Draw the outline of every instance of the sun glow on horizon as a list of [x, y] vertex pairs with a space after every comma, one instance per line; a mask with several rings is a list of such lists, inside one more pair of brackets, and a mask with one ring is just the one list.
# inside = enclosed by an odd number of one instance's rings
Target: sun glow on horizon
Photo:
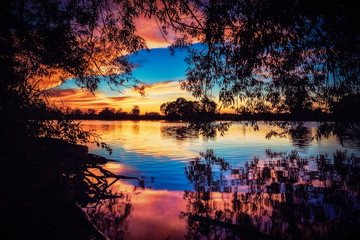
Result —
[[128, 112], [132, 109], [134, 105], [139, 105], [142, 115], [146, 112], [160, 112], [160, 105], [165, 102], [172, 101], [179, 97], [183, 97], [189, 100], [193, 100], [193, 97], [187, 92], [180, 89], [180, 84], [176, 81], [171, 81], [169, 82], [162, 82], [145, 86], [145, 95], [141, 96], [135, 89], [127, 89], [124, 91], [115, 95], [108, 95], [103, 91], [98, 91], [93, 94], [86, 90], [83, 90], [79, 88], [53, 89], [50, 92], [49, 101], [60, 107], [69, 107], [73, 109], [87, 110], [88, 109], [94, 109], [98, 112], [107, 107], [110, 108], [121, 109]]

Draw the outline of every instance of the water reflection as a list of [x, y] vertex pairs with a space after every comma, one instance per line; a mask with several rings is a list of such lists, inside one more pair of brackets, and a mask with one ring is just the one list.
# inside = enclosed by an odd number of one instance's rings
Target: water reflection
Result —
[[230, 126], [231, 126], [231, 122], [192, 122], [184, 125], [176, 126], [168, 126], [166, 125], [161, 127], [161, 132], [163, 137], [168, 138], [174, 138], [178, 140], [185, 140], [191, 138], [199, 138], [200, 136], [204, 139], [214, 139], [218, 136], [224, 136], [227, 131], [228, 131]]
[[274, 152], [267, 148], [264, 157], [254, 157], [240, 167], [234, 167], [226, 159], [216, 156], [214, 150], [208, 150], [185, 164], [184, 174], [194, 190], [176, 191], [134, 188], [133, 183], [119, 182], [112, 188], [125, 196], [121, 199], [109, 199], [87, 209], [96, 226], [112, 239], [301, 239], [357, 239], [360, 233], [359, 225], [360, 221], [360, 158], [345, 151], [337, 151], [331, 155], [324, 154], [312, 157], [302, 156], [296, 151], [288, 152]]
[[[270, 139], [272, 137], [289, 137], [292, 142], [293, 142], [295, 147], [304, 148], [308, 147], [314, 139], [318, 141], [322, 139], [327, 139], [332, 137], [336, 139], [343, 146], [347, 145], [349, 147], [360, 147], [360, 123], [336, 122], [319, 122], [314, 125], [312, 129], [310, 126], [312, 122], [292, 121], [265, 121], [266, 124], [274, 128], [276, 126], [277, 130], [272, 129], [266, 134], [266, 138]], [[257, 122], [250, 122], [254, 125], [257, 126]]]
[[[223, 137], [218, 129], [214, 135], [214, 128], [207, 126], [197, 130], [183, 123], [174, 123], [155, 121], [140, 121], [135, 123], [131, 121], [87, 121], [84, 126], [89, 129], [95, 129], [114, 150], [111, 158], [120, 161], [107, 164], [105, 168], [118, 174], [136, 177], [144, 176], [146, 190], [135, 189], [130, 183], [113, 184], [114, 191], [125, 196], [117, 202], [111, 199], [104, 201], [103, 205], [93, 206], [90, 212], [97, 226], [113, 239], [224, 239], [251, 239], [278, 238], [289, 239], [304, 238], [335, 239], [341, 237], [350, 238], [350, 234], [359, 224], [359, 159], [353, 153], [358, 155], [358, 148], [344, 148], [333, 135], [316, 142], [313, 138], [316, 133], [316, 123], [305, 123], [294, 128], [282, 137], [265, 138], [271, 130], [278, 133], [282, 128], [261, 123], [256, 125], [235, 123], [228, 126]], [[334, 152], [334, 148], [340, 151], [327, 155], [324, 152]], [[90, 149], [95, 153], [102, 153], [95, 148]], [[125, 191], [123, 187], [131, 189]]]
[[242, 168], [234, 168], [222, 158], [216, 157], [212, 150], [207, 150], [185, 167], [185, 174], [190, 183], [194, 186], [194, 191], [185, 191], [184, 196], [188, 203], [186, 211], [182, 212], [182, 217], [187, 217], [188, 229], [187, 237], [193, 239], [209, 238], [214, 239], [248, 238], [255, 239], [271, 238], [294, 239], [335, 239], [359, 236], [360, 210], [359, 206], [360, 158], [341, 151], [334, 153], [332, 159], [325, 155], [307, 158], [301, 156], [295, 151], [288, 154], [266, 151], [266, 158], [260, 159], [255, 157]]
[[[204, 151], [209, 148], [219, 151], [224, 150], [221, 154], [229, 160], [233, 155], [239, 157], [238, 151], [249, 156], [262, 152], [264, 148], [270, 148], [276, 151], [289, 151], [294, 148], [301, 152], [315, 154], [333, 151], [333, 149], [345, 149], [340, 145], [335, 137], [331, 135], [318, 141], [313, 138], [316, 131], [317, 124], [312, 122], [310, 123], [304, 123], [305, 130], [303, 135], [293, 133], [291, 138], [286, 133], [281, 137], [266, 138], [271, 131], [276, 132], [280, 134], [281, 128], [277, 126], [270, 126], [269, 124], [261, 122], [256, 122], [256, 124], [248, 123], [217, 124], [218, 130], [214, 130], [213, 125], [208, 125], [200, 130], [188, 127], [187, 123], [155, 121], [139, 121], [135, 123], [132, 121], [84, 121], [84, 130], [96, 129], [98, 134], [101, 135], [103, 141], [110, 144], [114, 151], [112, 158], [123, 161], [127, 161], [123, 153], [135, 153], [141, 155], [152, 156], [158, 158], [162, 157], [186, 161], [200, 151]], [[90, 146], [91, 151], [98, 154], [102, 154], [96, 146]], [[358, 147], [351, 145], [345, 145], [351, 150]], [[216, 136], [207, 134], [205, 132], [213, 133], [215, 131], [217, 132]], [[134, 125], [138, 125], [138, 132], [133, 129]], [[244, 160], [248, 160], [248, 157], [244, 157]]]
[[133, 127], [132, 125], [133, 133], [135, 135], [139, 134], [140, 130], [140, 126], [137, 121], [135, 123], [134, 121]]
[[107, 199], [96, 205], [87, 209], [87, 213], [101, 232], [111, 239], [124, 239], [129, 233], [129, 218], [132, 208], [129, 196], [127, 196], [122, 199]]
[[150, 189], [134, 188], [131, 183], [122, 181], [113, 187], [114, 191], [120, 191], [125, 197], [121, 199], [108, 199], [94, 206], [88, 206], [86, 210], [96, 226], [107, 236], [112, 240], [133, 239], [183, 239], [186, 234], [186, 224], [183, 220], [179, 218], [179, 211], [185, 208], [186, 202], [183, 198], [183, 191], [154, 190]]

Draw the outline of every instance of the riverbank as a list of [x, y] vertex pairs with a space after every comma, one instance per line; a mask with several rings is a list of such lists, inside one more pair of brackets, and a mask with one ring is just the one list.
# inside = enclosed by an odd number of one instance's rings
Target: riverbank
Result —
[[[100, 175], [98, 185], [90, 183], [87, 172], [91, 169], [100, 170], [102, 165], [109, 161], [105, 158], [89, 153], [86, 146], [70, 144], [58, 139], [44, 138], [35, 138], [21, 144], [9, 146], [3, 153], [1, 158], [3, 191], [1, 199], [1, 239], [107, 239], [92, 223], [89, 216], [80, 208], [90, 202], [97, 201], [102, 198], [111, 197], [106, 191], [100, 191], [100, 184], [105, 184], [105, 179], [110, 173], [105, 172]], [[95, 188], [99, 188], [98, 193]]]

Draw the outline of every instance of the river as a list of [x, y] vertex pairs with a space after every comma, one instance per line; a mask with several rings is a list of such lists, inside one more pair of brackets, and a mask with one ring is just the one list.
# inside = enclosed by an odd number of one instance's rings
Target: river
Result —
[[118, 161], [106, 164], [106, 168], [114, 173], [141, 178], [141, 184], [134, 180], [119, 181], [112, 186], [112, 191], [124, 194], [124, 198], [104, 201], [96, 206], [92, 205], [86, 209], [99, 228], [112, 239], [244, 239], [283, 238], [291, 239], [304, 238], [331, 238], [355, 231], [355, 226], [359, 224], [359, 164], [360, 148], [358, 143], [349, 141], [340, 143], [334, 135], [320, 140], [313, 139], [318, 123], [308, 122], [304, 124], [306, 132], [300, 136], [266, 137], [270, 131], [279, 129], [264, 123], [258, 123], [258, 129], [243, 123], [233, 123], [223, 132], [188, 131], [185, 123], [158, 121], [82, 121], [84, 129], [93, 131], [101, 136], [103, 141], [110, 145], [113, 150], [111, 155], [94, 144], [89, 145], [90, 152]]

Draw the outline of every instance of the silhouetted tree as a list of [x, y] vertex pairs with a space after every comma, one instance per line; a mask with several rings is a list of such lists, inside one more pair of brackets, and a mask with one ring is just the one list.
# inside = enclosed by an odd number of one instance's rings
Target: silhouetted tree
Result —
[[79, 109], [78, 108], [76, 109], [72, 112], [72, 115], [76, 118], [80, 118], [83, 114], [83, 112]]
[[[143, 6], [131, 1], [119, 1], [115, 3], [107, 0], [93, 1], [84, 1], [72, 0], [68, 1], [56, 0], [35, 1], [31, 0], [21, 0], [11, 1], [5, 0], [0, 3], [0, 60], [1, 72], [0, 83], [2, 87], [0, 91], [0, 113], [2, 117], [0, 124], [3, 126], [1, 132], [11, 140], [22, 139], [26, 136], [45, 136], [61, 138], [67, 140], [84, 142], [88, 139], [76, 139], [65, 134], [54, 130], [54, 124], [65, 125], [71, 126], [72, 122], [60, 117], [54, 121], [48, 121], [44, 113], [50, 111], [53, 107], [46, 102], [48, 92], [41, 91], [72, 77], [78, 85], [91, 91], [95, 91], [101, 79], [115, 88], [129, 81], [134, 80], [131, 75], [131, 66], [125, 53], [130, 53], [146, 48], [144, 40], [135, 33], [134, 18], [138, 16]], [[75, 123], [71, 128], [77, 131], [82, 131]]]
[[160, 111], [170, 119], [179, 119], [195, 121], [206, 121], [213, 120], [217, 110], [217, 104], [213, 101], [208, 98], [203, 98], [200, 102], [194, 101], [188, 101], [184, 98], [180, 97], [174, 101], [165, 103], [160, 106]]
[[199, 109], [198, 103], [193, 101], [188, 101], [184, 98], [180, 97], [175, 100], [177, 101], [169, 102], [165, 103], [160, 106], [160, 111], [164, 114], [169, 118], [174, 119], [193, 119], [194, 117], [197, 113]]
[[135, 105], [134, 106], [132, 110], [131, 109], [131, 113], [134, 117], [138, 117], [140, 114], [140, 110], [139, 106]]
[[121, 115], [123, 113], [123, 109], [122, 108], [118, 108], [120, 109], [116, 110], [116, 115]]
[[256, 107], [258, 101], [273, 109], [288, 112], [301, 119], [308, 110], [316, 104], [326, 111], [331, 111], [329, 105], [353, 94], [359, 94], [359, 70], [358, 63], [360, 55], [359, 40], [360, 31], [356, 23], [360, 21], [359, 3], [352, 1], [343, 2], [334, 0], [327, 1], [289, 0], [282, 1], [274, 0], [184, 1], [178, 1], [162, 1], [164, 6], [158, 6], [159, 11], [155, 13], [165, 28], [177, 30], [184, 35], [177, 38], [172, 47], [187, 47], [195, 38], [202, 44], [197, 48], [189, 49], [190, 55], [187, 59], [189, 67], [186, 73], [187, 79], [182, 82], [182, 88], [192, 92], [195, 97], [210, 96], [215, 85], [219, 86], [219, 100], [225, 106], [233, 106], [235, 102], [241, 102], [250, 107]]
[[146, 112], [145, 115], [148, 116], [160, 116], [160, 113], [156, 112]]
[[96, 110], [91, 108], [90, 107], [87, 111], [87, 114], [91, 116], [94, 116], [96, 114]]
[[113, 108], [106, 107], [106, 108], [99, 112], [98, 117], [99, 115], [99, 118], [103, 119], [107, 119], [107, 120], [111, 119], [115, 119], [115, 109]]
[[217, 104], [209, 98], [207, 97], [205, 97], [201, 99], [199, 103], [200, 112], [198, 114], [201, 120], [213, 120], [217, 112]]

